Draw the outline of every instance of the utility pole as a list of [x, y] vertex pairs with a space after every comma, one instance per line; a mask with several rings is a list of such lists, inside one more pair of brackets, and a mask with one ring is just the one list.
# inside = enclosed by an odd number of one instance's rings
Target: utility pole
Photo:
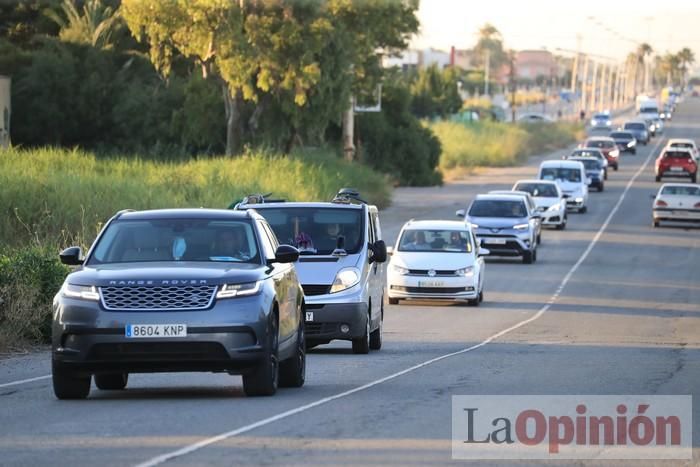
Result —
[[355, 156], [354, 133], [354, 96], [350, 95], [349, 104], [345, 112], [343, 112], [342, 118], [343, 152], [345, 160], [352, 162]]
[[515, 111], [516, 103], [516, 92], [517, 84], [516, 80], [515, 57], [515, 53], [511, 50], [508, 55], [510, 68], [509, 73], [509, 78], [511, 90], [511, 115], [513, 124], [516, 120], [516, 109]]
[[582, 85], [581, 86], [581, 91], [580, 110], [586, 111], [587, 101], [588, 75], [589, 71], [589, 59], [588, 55], [584, 55], [584, 61], [583, 72], [581, 78]]
[[593, 64], [593, 75], [591, 87], [591, 100], [589, 108], [590, 108], [591, 112], [595, 111], [596, 107], [598, 88], [598, 63], [596, 60]]
[[484, 93], [488, 98], [489, 92], [489, 85], [490, 71], [489, 73], [490, 67], [490, 50], [487, 48], [485, 51], [485, 61], [484, 84]]

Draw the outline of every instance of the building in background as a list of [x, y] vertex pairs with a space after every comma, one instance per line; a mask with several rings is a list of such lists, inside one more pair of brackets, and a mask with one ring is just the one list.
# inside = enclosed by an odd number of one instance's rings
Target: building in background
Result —
[[560, 70], [555, 58], [551, 52], [544, 50], [523, 50], [516, 53], [516, 71], [518, 79], [535, 81], [543, 78], [548, 80], [559, 75]]
[[5, 148], [9, 147], [10, 141], [10, 127], [11, 105], [11, 96], [10, 91], [11, 81], [10, 77], [0, 75], [0, 148]]
[[405, 71], [427, 68], [432, 65], [436, 65], [440, 69], [450, 65], [450, 53], [437, 49], [429, 48], [421, 50], [407, 50], [396, 56], [385, 56], [383, 59], [383, 65], [385, 68], [398, 67]]

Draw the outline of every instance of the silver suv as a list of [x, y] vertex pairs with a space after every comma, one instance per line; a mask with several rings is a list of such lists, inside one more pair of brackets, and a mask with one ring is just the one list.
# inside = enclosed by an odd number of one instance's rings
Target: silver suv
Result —
[[540, 215], [532, 209], [523, 196], [519, 195], [487, 194], [481, 194], [476, 197], [467, 210], [459, 210], [456, 214], [461, 217], [465, 217], [467, 222], [471, 223], [475, 233], [483, 246], [489, 250], [491, 256], [521, 256], [523, 263], [529, 264], [537, 260], [537, 230], [540, 220]]
[[387, 259], [386, 246], [382, 238], [377, 208], [364, 202], [356, 191], [349, 189], [342, 189], [331, 202], [286, 202], [282, 200], [268, 200], [263, 196], [247, 197], [235, 209], [254, 209], [266, 219], [280, 242], [292, 245], [299, 249], [300, 257], [295, 266], [299, 275], [305, 297], [305, 328], [307, 347], [313, 347], [338, 339], [351, 341], [353, 353], [364, 354], [381, 348], [382, 342], [384, 287], [384, 263]]

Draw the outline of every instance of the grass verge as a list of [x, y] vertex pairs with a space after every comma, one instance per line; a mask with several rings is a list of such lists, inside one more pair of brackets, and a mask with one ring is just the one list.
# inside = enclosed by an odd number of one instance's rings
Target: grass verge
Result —
[[514, 165], [530, 156], [565, 147], [583, 137], [584, 133], [583, 127], [577, 123], [562, 122], [547, 124], [514, 124], [494, 122], [482, 122], [470, 124], [443, 121], [429, 125], [442, 144], [442, 152], [440, 162], [440, 168], [448, 179], [453, 173], [463, 173], [477, 167], [485, 166], [498, 167]]

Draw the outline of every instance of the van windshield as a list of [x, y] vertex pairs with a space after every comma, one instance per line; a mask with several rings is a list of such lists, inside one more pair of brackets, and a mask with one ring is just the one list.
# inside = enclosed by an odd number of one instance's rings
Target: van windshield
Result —
[[336, 248], [341, 247], [349, 254], [354, 254], [359, 252], [363, 243], [364, 222], [361, 209], [347, 209], [312, 207], [256, 207], [257, 211], [268, 221], [280, 243], [295, 246], [302, 255], [330, 255]]
[[581, 175], [580, 170], [572, 168], [543, 168], [541, 171], [540, 178], [544, 180], [562, 180], [571, 182], [580, 183], [581, 181]]

